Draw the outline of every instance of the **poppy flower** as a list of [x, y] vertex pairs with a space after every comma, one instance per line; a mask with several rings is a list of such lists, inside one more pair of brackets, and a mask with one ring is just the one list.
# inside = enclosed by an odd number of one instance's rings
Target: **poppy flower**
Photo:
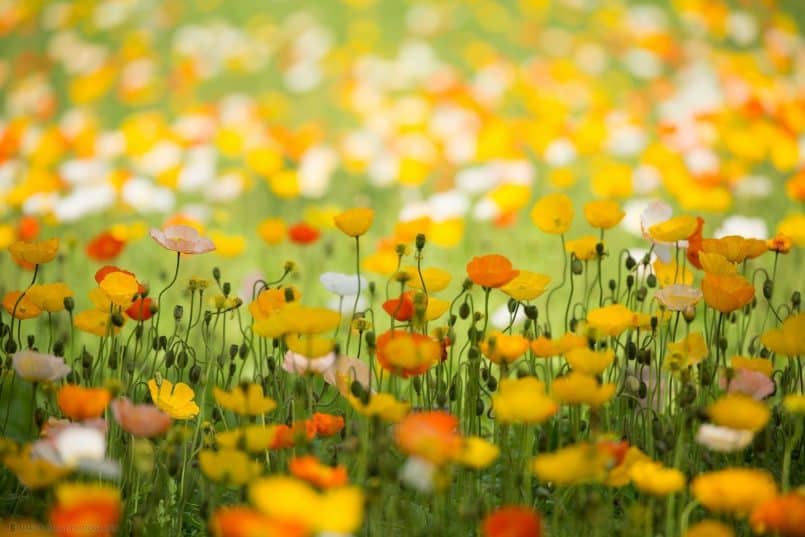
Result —
[[687, 238], [688, 242], [688, 247], [686, 251], [686, 256], [691, 265], [701, 270], [702, 266], [699, 260], [699, 254], [702, 250], [703, 238], [703, 231], [704, 219], [700, 217], [697, 217], [697, 226], [693, 233]]
[[511, 335], [498, 331], [494, 331], [487, 336], [485, 340], [481, 343], [481, 350], [486, 357], [494, 363], [499, 364], [504, 363], [509, 364], [520, 358], [529, 349], [529, 341], [521, 335]]
[[514, 270], [510, 261], [505, 256], [494, 254], [473, 257], [466, 267], [469, 278], [476, 284], [486, 288], [497, 288], [505, 285], [511, 281], [519, 274], [519, 270]]
[[550, 277], [546, 275], [523, 270], [520, 270], [517, 276], [501, 287], [500, 290], [515, 300], [521, 301], [534, 300], [543, 294], [551, 281]]
[[235, 449], [224, 448], [217, 451], [209, 449], [202, 449], [198, 456], [199, 466], [203, 474], [212, 481], [237, 486], [244, 485], [258, 476], [262, 473], [263, 465], [258, 461], [254, 461], [245, 452]]
[[60, 409], [65, 416], [73, 420], [79, 421], [98, 417], [103, 413], [111, 398], [110, 392], [103, 388], [89, 388], [71, 384], [66, 384], [59, 389], [57, 396], [57, 402]]
[[414, 302], [412, 296], [413, 292], [404, 292], [397, 298], [386, 300], [382, 305], [383, 309], [392, 317], [396, 320], [402, 322], [406, 322], [412, 319], [414, 312]]
[[110, 301], [116, 306], [127, 307], [132, 303], [134, 296], [138, 294], [140, 287], [135, 277], [120, 271], [115, 271], [107, 274], [100, 283], [99, 287]]
[[73, 296], [72, 290], [64, 283], [51, 283], [47, 284], [36, 284], [29, 287], [26, 293], [26, 297], [41, 310], [53, 313], [61, 311], [65, 309], [64, 302], [65, 298]]
[[125, 311], [126, 315], [134, 321], [145, 321], [151, 318], [156, 308], [155, 302], [150, 297], [139, 297], [133, 301], [129, 307]]
[[34, 241], [39, 235], [41, 226], [36, 217], [29, 215], [24, 215], [17, 221], [16, 232], [17, 238], [22, 241]]
[[27, 488], [33, 490], [48, 487], [59, 481], [71, 472], [71, 469], [55, 463], [49, 460], [32, 454], [32, 449], [31, 445], [27, 445], [20, 452], [7, 454], [3, 460], [3, 464], [16, 475], [18, 480]]
[[440, 359], [441, 353], [441, 347], [437, 341], [430, 337], [422, 334], [409, 332], [405, 330], [389, 330], [380, 335], [376, 341], [376, 357], [381, 366], [385, 369], [404, 378], [414, 375], [418, 375], [426, 371]]
[[117, 257], [122, 251], [126, 243], [119, 239], [109, 232], [102, 232], [89, 242], [86, 247], [86, 252], [87, 256], [96, 261], [108, 261]]
[[234, 412], [237, 414], [247, 416], [260, 416], [269, 412], [275, 409], [277, 405], [275, 401], [269, 397], [264, 397], [262, 384], [252, 383], [242, 386], [236, 386], [230, 391], [226, 391], [216, 387], [213, 388], [213, 394], [216, 401], [221, 407]]
[[805, 313], [799, 313], [789, 317], [785, 320], [780, 328], [770, 330], [764, 333], [761, 337], [761, 342], [769, 349], [777, 354], [791, 357], [805, 355], [805, 338], [802, 337], [805, 332]]
[[344, 417], [325, 413], [315, 412], [311, 418], [316, 429], [317, 436], [324, 437], [329, 437], [338, 434], [343, 428], [345, 424]]
[[765, 427], [771, 416], [771, 411], [767, 405], [754, 399], [749, 395], [737, 392], [732, 392], [725, 395], [710, 405], [707, 409], [707, 414], [715, 424], [733, 429], [746, 430], [756, 432]]
[[210, 531], [214, 537], [303, 537], [309, 534], [308, 529], [302, 525], [298, 524], [280, 522], [251, 508], [240, 506], [226, 506], [215, 511], [210, 521]]
[[51, 510], [49, 516], [50, 524], [57, 537], [78, 537], [87, 534], [87, 528], [92, 528], [92, 537], [110, 537], [115, 534], [122, 512], [121, 508], [120, 491], [116, 488], [108, 485], [81, 483], [65, 483], [58, 486], [55, 493], [56, 499], [55, 505]]
[[185, 254], [199, 254], [209, 252], [215, 250], [215, 244], [208, 238], [201, 236], [199, 232], [193, 227], [185, 225], [176, 225], [172, 226], [168, 226], [161, 230], [153, 227], [150, 231], [150, 236], [160, 245], [166, 249]]
[[739, 236], [733, 235], [715, 239], [702, 239], [701, 250], [708, 253], [716, 253], [721, 255], [731, 262], [736, 263], [740, 263], [748, 259], [753, 259], [763, 254], [769, 250], [766, 241], [758, 239], [749, 239]]
[[17, 319], [22, 320], [34, 318], [40, 315], [42, 310], [36, 306], [32, 300], [27, 295], [20, 291], [14, 291], [8, 293], [4, 296], [2, 304], [7, 313]]
[[767, 500], [756, 506], [752, 512], [750, 519], [750, 524], [756, 533], [779, 535], [781, 537], [802, 537], [805, 533], [805, 494], [798, 492], [791, 492]]
[[358, 237], [366, 233], [371, 226], [374, 218], [374, 210], [369, 208], [353, 208], [345, 211], [335, 216], [333, 220], [337, 228], [350, 237]]
[[453, 415], [443, 411], [429, 411], [410, 414], [397, 424], [395, 431], [395, 439], [401, 450], [405, 453], [423, 458], [436, 465], [440, 465], [452, 459], [461, 452], [462, 440], [457, 430], [459, 420]]
[[397, 423], [407, 415], [411, 407], [410, 403], [397, 400], [393, 395], [386, 393], [378, 393], [370, 395], [369, 400], [366, 404], [348, 392], [346, 395], [348, 401], [354, 410], [359, 414], [363, 416], [372, 417], [376, 416], [386, 422], [393, 423]]
[[752, 431], [740, 429], [734, 429], [711, 424], [702, 424], [698, 430], [695, 439], [697, 443], [706, 447], [711, 450], [722, 453], [728, 453], [743, 450], [752, 442], [754, 435]]
[[265, 319], [278, 311], [289, 302], [296, 302], [301, 298], [301, 294], [295, 287], [290, 286], [282, 288], [275, 288], [265, 289], [260, 292], [255, 300], [249, 304], [249, 310], [253, 317], [257, 320]]
[[595, 236], [585, 236], [578, 239], [566, 241], [565, 250], [574, 255], [576, 259], [583, 261], [588, 261], [597, 257], [597, 245], [599, 241]]
[[30, 382], [41, 382], [46, 381], [53, 382], [62, 379], [70, 373], [71, 369], [65, 362], [63, 358], [37, 352], [30, 350], [23, 350], [12, 355], [12, 364], [18, 376]]
[[260, 223], [257, 230], [258, 236], [269, 245], [277, 245], [283, 241], [287, 233], [287, 227], [284, 221], [278, 218], [269, 218]]
[[341, 465], [333, 467], [322, 464], [314, 455], [307, 455], [306, 456], [294, 457], [289, 461], [289, 470], [292, 475], [309, 483], [321, 489], [325, 489], [342, 486], [348, 483], [348, 474], [345, 466]]
[[701, 473], [694, 478], [691, 484], [691, 490], [695, 498], [707, 509], [714, 512], [728, 513], [738, 516], [748, 516], [757, 506], [777, 496], [777, 487], [772, 475], [766, 471], [752, 468], [726, 468], [722, 470]]
[[689, 215], [680, 215], [653, 225], [648, 228], [648, 233], [651, 239], [665, 243], [674, 243], [685, 240], [695, 232], [698, 227], [698, 222], [697, 218]]
[[74, 325], [80, 330], [100, 337], [104, 337], [111, 333], [117, 334], [120, 330], [120, 327], [113, 325], [110, 326], [111, 316], [108, 310], [90, 309], [78, 313], [74, 317]]
[[540, 518], [537, 512], [526, 506], [504, 506], [489, 514], [484, 518], [481, 524], [482, 532], [483, 537], [541, 537], [542, 533], [541, 522]]
[[624, 211], [620, 207], [617, 203], [611, 200], [596, 200], [588, 203], [584, 206], [584, 215], [589, 224], [594, 227], [603, 230], [610, 229], [619, 223], [625, 215]]
[[199, 406], [193, 401], [195, 394], [191, 387], [186, 384], [179, 382], [174, 384], [164, 378], [158, 387], [155, 379], [148, 380], [148, 386], [151, 398], [155, 405], [174, 419], [181, 420], [191, 419], [199, 413]]
[[778, 233], [772, 238], [767, 241], [767, 248], [771, 251], [781, 254], [786, 254], [790, 252], [793, 244], [792, 238], [782, 233]]
[[502, 423], [542, 423], [556, 413], [558, 408], [556, 403], [545, 394], [545, 385], [535, 377], [525, 377], [518, 379], [505, 378], [501, 381], [499, 391], [491, 397], [496, 420]]
[[476, 436], [472, 436], [464, 439], [462, 450], [456, 458], [456, 461], [466, 466], [476, 469], [482, 469], [487, 467], [498, 458], [501, 449], [495, 444]]
[[593, 376], [578, 372], [572, 372], [554, 380], [551, 386], [553, 398], [558, 402], [564, 404], [585, 404], [594, 408], [600, 406], [610, 400], [615, 394], [615, 385], [610, 383], [604, 384], [599, 383]]
[[545, 196], [538, 200], [530, 212], [531, 219], [535, 226], [545, 233], [554, 234], [564, 234], [569, 228], [573, 218], [574, 212], [571, 200], [566, 194], [560, 193], [553, 193]]
[[59, 249], [59, 238], [52, 238], [44, 241], [31, 241], [33, 242], [18, 241], [9, 246], [8, 250], [18, 263], [35, 265], [47, 263], [55, 259]]
[[145, 404], [133, 404], [128, 398], [118, 398], [113, 401], [111, 405], [114, 418], [123, 430], [137, 437], [150, 438], [158, 436], [164, 433], [170, 426], [172, 421], [170, 416], [153, 405]]
[[693, 307], [702, 299], [702, 292], [697, 288], [681, 284], [673, 284], [664, 287], [655, 292], [654, 298], [663, 306], [672, 311], [681, 312]]
[[743, 307], [751, 301], [755, 293], [754, 287], [751, 282], [739, 275], [723, 275], [707, 273], [701, 283], [701, 287], [705, 303], [711, 307], [723, 313], [729, 313]]
[[291, 426], [284, 424], [280, 424], [273, 427], [273, 436], [269, 444], [269, 449], [285, 449], [293, 447], [299, 442], [308, 442], [314, 439], [316, 435], [316, 427], [312, 420], [294, 422]]
[[[304, 353], [297, 352], [289, 349], [284, 356], [282, 367], [286, 372], [294, 374], [322, 374], [332, 368], [336, 360], [336, 356], [334, 352], [329, 352], [332, 348], [332, 340], [327, 340], [327, 350], [323, 354], [316, 356], [316, 351], [307, 351]], [[298, 337], [294, 336], [293, 341], [299, 341]], [[304, 343], [298, 343], [303, 348], [305, 347]], [[314, 354], [308, 358], [307, 354]]]
[[291, 241], [297, 244], [304, 245], [311, 244], [317, 241], [320, 236], [320, 231], [304, 222], [300, 222], [292, 226], [288, 230], [288, 234]]
[[665, 467], [660, 463], [653, 461], [639, 461], [634, 464], [630, 471], [630, 477], [636, 488], [642, 492], [655, 496], [666, 496], [680, 491], [685, 485], [685, 478], [683, 473], [677, 469]]

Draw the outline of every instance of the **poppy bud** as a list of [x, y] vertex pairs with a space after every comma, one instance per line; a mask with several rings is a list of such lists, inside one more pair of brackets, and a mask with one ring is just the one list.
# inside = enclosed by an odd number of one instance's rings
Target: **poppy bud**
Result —
[[583, 270], [583, 265], [581, 261], [574, 257], [571, 264], [571, 270], [574, 275], [578, 275], [582, 274]]
[[159, 348], [164, 350], [166, 348], [167, 344], [167, 340], [166, 336], [162, 335], [164, 336], [159, 336], [158, 342], [159, 346]]
[[578, 326], [578, 319], [574, 318], [571, 318], [569, 322], [569, 328], [571, 332], [575, 332]]
[[694, 307], [689, 306], [683, 311], [683, 315], [684, 319], [687, 323], [690, 323], [695, 319], [696, 311]]
[[364, 336], [367, 346], [371, 347], [375, 347], [376, 338], [375, 335], [374, 331], [370, 331], [372, 330], [366, 332]]
[[470, 290], [473, 286], [474, 285], [473, 281], [469, 278], [465, 278], [464, 282], [462, 284], [462, 288], [465, 292], [466, 291]]
[[354, 397], [359, 398], [362, 396], [364, 389], [361, 383], [357, 380], [353, 380], [350, 386], [350, 392]]
[[474, 361], [480, 358], [480, 353], [478, 348], [473, 346], [469, 348], [468, 353], [468, 359], [472, 361]]
[[641, 302], [644, 301], [647, 295], [647, 288], [644, 286], [639, 289], [638, 290], [636, 294], [636, 299]]
[[231, 289], [231, 283], [229, 282], [224, 282], [222, 286], [222, 291], [224, 295], [224, 296], [228, 297], [230, 295]]
[[207, 309], [204, 313], [204, 323], [207, 325], [209, 325], [211, 321], [212, 317], [212, 312], [208, 310]]
[[74, 309], [75, 303], [73, 297], [69, 296], [64, 298], [63, 303], [65, 308], [68, 312], [72, 312]]
[[368, 291], [373, 297], [376, 293], [376, 285], [374, 281], [370, 281], [368, 284]]
[[631, 274], [629, 274], [626, 279], [626, 285], [628, 289], [631, 289], [633, 287], [634, 283], [635, 280], [633, 275]]
[[467, 302], [463, 302], [459, 308], [459, 317], [463, 320], [465, 320], [469, 317], [470, 313], [470, 307], [468, 303]]
[[628, 341], [625, 348], [627, 360], [634, 360], [636, 356], [637, 352], [637, 347], [634, 341]]
[[181, 369], [183, 369], [187, 366], [188, 360], [188, 356], [186, 351], [182, 350], [178, 355], [177, 358], [177, 367]]
[[628, 270], [632, 270], [636, 265], [637, 264], [635, 259], [630, 255], [626, 258], [625, 262], [625, 266]]
[[288, 303], [293, 302], [295, 298], [294, 293], [294, 291], [292, 287], [285, 287], [284, 290], [284, 299], [286, 303]]
[[245, 359], [248, 355], [250, 350], [248, 346], [244, 343], [242, 343], [239, 348], [238, 350], [238, 354], [241, 359]]
[[479, 397], [476, 401], [476, 415], [480, 417], [483, 413], [485, 408], [484, 405], [483, 400]]
[[35, 337], [33, 334], [29, 334], [26, 339], [27, 339], [27, 344], [29, 349], [33, 349], [35, 345]]
[[233, 359], [238, 355], [239, 349], [238, 345], [234, 344], [231, 344], [229, 350], [229, 359]]
[[117, 327], [121, 327], [124, 323], [124, 318], [120, 312], [116, 312], [111, 315], [111, 319], [113, 326]]
[[182, 305], [176, 305], [174, 308], [173, 314], [174, 320], [178, 321], [182, 319], [184, 310]]
[[456, 382], [454, 381], [451, 385], [448, 391], [448, 394], [450, 401], [456, 401], [458, 396], [458, 387]]
[[269, 372], [272, 373], [275, 371], [276, 365], [274, 360], [273, 357], [269, 357], [266, 361], [267, 367]]
[[800, 306], [801, 302], [801, 294], [799, 291], [795, 291], [792, 295], [791, 300], [792, 305], [794, 308], [798, 308]]
[[657, 279], [655, 275], [653, 274], [649, 274], [646, 279], [646, 285], [650, 288], [655, 288], [657, 285]]
[[422, 379], [418, 376], [412, 379], [412, 385], [415, 392], [419, 395], [421, 392], [422, 385], [421, 380]]
[[639, 349], [637, 352], [636, 359], [639, 364], [649, 365], [651, 361], [651, 353], [650, 349]]
[[364, 390], [361, 395], [360, 400], [363, 406], [367, 406], [370, 402], [371, 394], [368, 390]]
[[457, 320], [457, 316], [455, 314], [451, 314], [448, 318], [447, 324], [450, 327], [454, 326]]
[[614, 279], [610, 279], [608, 283], [609, 290], [612, 292], [614, 292], [615, 291], [617, 287], [617, 283]]
[[436, 402], [439, 407], [443, 407], [446, 406], [447, 402], [447, 394], [444, 392], [439, 392], [437, 395]]
[[514, 314], [518, 306], [518, 302], [514, 299], [510, 298], [507, 302], [507, 308], [510, 314]]
[[596, 253], [600, 258], [604, 253], [604, 245], [602, 242], [598, 242], [597, 244], [596, 242], [595, 249]]
[[494, 376], [490, 376], [488, 380], [487, 381], [487, 387], [490, 392], [495, 392], [498, 384], [497, 380]]
[[527, 305], [525, 308], [525, 314], [527, 318], [528, 319], [533, 321], [537, 320], [538, 316], [538, 309], [536, 305]]
[[296, 265], [294, 261], [288, 260], [286, 260], [283, 266], [283, 270], [286, 275], [294, 270]]
[[656, 316], [652, 316], [650, 320], [650, 323], [652, 331], [656, 331], [658, 324], [658, 319]]
[[221, 274], [219, 267], [214, 267], [212, 270], [212, 274], [214, 279], [216, 282], [220, 282]]
[[64, 343], [62, 340], [58, 340], [54, 343], [52, 351], [55, 356], [59, 356], [60, 357], [64, 356]]
[[763, 295], [766, 300], [770, 300], [772, 298], [773, 290], [773, 281], [769, 279], [766, 279], [763, 285]]
[[211, 416], [213, 423], [216, 423], [220, 421], [222, 417], [222, 414], [220, 408], [216, 406], [215, 405], [212, 409]]
[[237, 368], [235, 363], [230, 363], [228, 374], [229, 377], [233, 377], [235, 373]]
[[166, 368], [168, 368], [172, 367], [175, 362], [175, 354], [173, 350], [169, 350], [165, 353], [164, 360]]
[[116, 352], [111, 352], [107, 360], [108, 367], [112, 370], [116, 370], [118, 365], [118, 358]]
[[198, 384], [202, 373], [201, 369], [199, 365], [195, 364], [190, 368], [188, 376], [189, 376], [189, 380], [193, 385]]
[[135, 327], [134, 331], [134, 335], [137, 340], [141, 339], [143, 334], [144, 329], [142, 324], [137, 324]]
[[424, 234], [420, 233], [416, 235], [415, 242], [416, 249], [421, 251], [424, 247], [426, 242], [426, 238]]

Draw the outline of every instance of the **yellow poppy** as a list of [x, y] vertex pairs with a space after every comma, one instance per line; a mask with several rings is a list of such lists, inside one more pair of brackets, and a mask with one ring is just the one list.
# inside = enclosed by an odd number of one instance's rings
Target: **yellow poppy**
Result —
[[492, 400], [495, 415], [495, 419], [503, 423], [541, 423], [555, 414], [558, 408], [555, 402], [545, 394], [545, 388], [543, 383], [535, 377], [525, 377], [518, 379], [502, 379], [498, 393], [493, 395]]
[[625, 214], [618, 204], [611, 200], [597, 200], [587, 203], [584, 207], [584, 214], [586, 219], [590, 225], [596, 228], [604, 230], [612, 228], [622, 220]]
[[345, 211], [333, 217], [333, 221], [338, 228], [347, 235], [353, 237], [358, 237], [366, 233], [371, 226], [374, 218], [374, 210], [367, 208], [353, 208]]
[[186, 384], [179, 382], [174, 384], [167, 380], [163, 379], [158, 387], [155, 379], [148, 380], [148, 385], [152, 401], [158, 408], [169, 415], [173, 418], [179, 420], [184, 420], [194, 418], [199, 412], [199, 406], [193, 401], [195, 394], [191, 387]]
[[550, 277], [546, 275], [522, 270], [520, 270], [518, 275], [499, 289], [515, 300], [522, 301], [534, 300], [543, 294], [551, 281]]
[[52, 238], [47, 240], [30, 242], [18, 241], [10, 245], [8, 249], [11, 254], [17, 262], [35, 265], [47, 263], [55, 259], [59, 248], [59, 238]]
[[216, 387], [213, 388], [213, 394], [216, 401], [220, 406], [237, 414], [248, 416], [260, 416], [270, 412], [275, 409], [277, 405], [275, 401], [269, 397], [264, 397], [263, 388], [260, 384], [252, 383], [245, 386], [236, 386], [230, 391], [226, 391]]
[[262, 474], [263, 465], [259, 462], [251, 460], [245, 452], [234, 449], [225, 448], [218, 451], [206, 449], [201, 450], [198, 456], [199, 466], [203, 474], [212, 481], [219, 482], [229, 485], [242, 486]]
[[32, 286], [27, 290], [26, 295], [40, 310], [52, 313], [58, 312], [64, 310], [64, 299], [73, 296], [73, 293], [67, 285], [63, 283], [52, 283], [48, 284], [36, 284]]
[[530, 213], [531, 220], [537, 228], [546, 233], [553, 234], [563, 234], [568, 230], [572, 221], [574, 212], [571, 200], [566, 194], [560, 193], [555, 193], [544, 196], [536, 202]]

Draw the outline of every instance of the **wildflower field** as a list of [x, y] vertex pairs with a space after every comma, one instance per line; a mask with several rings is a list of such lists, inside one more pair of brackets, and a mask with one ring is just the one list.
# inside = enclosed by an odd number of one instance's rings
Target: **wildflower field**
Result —
[[314, 0], [0, 0], [0, 536], [129, 536], [302, 537], [307, 536], [656, 537], [805, 536], [805, 317], [801, 303], [805, 277], [805, 5], [797, 0]]

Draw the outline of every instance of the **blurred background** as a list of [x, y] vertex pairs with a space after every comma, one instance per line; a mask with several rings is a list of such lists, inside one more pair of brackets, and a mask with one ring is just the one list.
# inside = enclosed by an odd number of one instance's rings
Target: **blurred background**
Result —
[[[334, 210], [358, 203], [380, 209], [369, 252], [376, 253], [403, 236], [400, 227], [427, 232], [437, 260], [449, 261], [453, 247], [467, 255], [493, 249], [524, 262], [526, 250], [553, 243], [533, 232], [527, 213], [537, 196], [564, 189], [580, 204], [594, 197], [618, 199], [628, 213], [615, 246], [639, 244], [639, 214], [653, 198], [665, 200], [679, 210], [706, 216], [706, 235], [742, 234], [766, 239], [781, 228], [803, 242], [805, 182], [805, 48], [802, 37], [805, 4], [797, 0], [715, 0], [629, 1], [620, 0], [404, 1], [357, 0], [283, 1], [76, 0], [72, 1], [0, 0], [0, 219], [0, 247], [20, 233], [18, 219], [28, 214], [51, 235], [62, 235], [78, 248], [105, 231], [127, 244], [144, 238], [149, 225], [189, 221], [211, 233], [223, 257], [246, 256], [238, 271], [279, 258], [304, 255], [289, 245], [276, 248], [264, 220], [276, 217], [287, 228], [302, 222], [327, 235]], [[380, 257], [366, 269], [387, 269]]]

